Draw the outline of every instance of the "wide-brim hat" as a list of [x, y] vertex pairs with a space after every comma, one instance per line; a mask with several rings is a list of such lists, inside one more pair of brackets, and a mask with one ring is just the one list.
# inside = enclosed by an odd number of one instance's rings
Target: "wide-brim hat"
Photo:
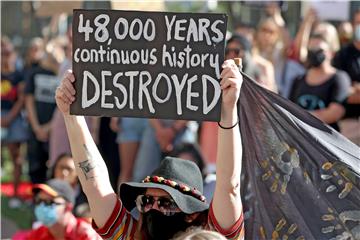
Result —
[[143, 194], [147, 188], [153, 188], [165, 190], [170, 195], [182, 212], [189, 214], [197, 212], [201, 212], [208, 209], [209, 206], [203, 194], [203, 184], [202, 175], [197, 165], [191, 161], [178, 158], [166, 157], [161, 163], [158, 169], [155, 170], [151, 175], [146, 177], [142, 182], [130, 182], [121, 184], [120, 189], [120, 197], [125, 207], [130, 212], [136, 205], [135, 201], [137, 196]]

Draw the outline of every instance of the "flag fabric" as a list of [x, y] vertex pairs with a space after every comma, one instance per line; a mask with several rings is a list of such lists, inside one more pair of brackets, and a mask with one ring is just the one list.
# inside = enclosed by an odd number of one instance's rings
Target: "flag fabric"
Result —
[[241, 190], [244, 209], [246, 239], [360, 239], [360, 148], [303, 109], [288, 100], [263, 88], [243, 73], [244, 78], [239, 103], [239, 116], [243, 150], [243, 161], [241, 179]]

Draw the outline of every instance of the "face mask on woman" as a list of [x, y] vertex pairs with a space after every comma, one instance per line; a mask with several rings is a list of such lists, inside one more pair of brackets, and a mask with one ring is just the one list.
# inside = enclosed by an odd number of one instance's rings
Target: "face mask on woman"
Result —
[[46, 205], [43, 203], [41, 203], [35, 206], [35, 215], [37, 219], [38, 220], [46, 226], [51, 226], [56, 223], [59, 217], [57, 212], [56, 205]]
[[170, 239], [177, 233], [181, 231], [184, 231], [191, 225], [185, 221], [185, 213], [180, 212], [175, 214], [171, 216], [166, 216], [160, 212], [156, 210], [152, 209], [144, 214], [144, 221], [148, 234], [151, 239], [161, 240]]
[[308, 49], [308, 63], [310, 68], [313, 67], [318, 67], [323, 63], [326, 58], [325, 54], [323, 50], [324, 49]]

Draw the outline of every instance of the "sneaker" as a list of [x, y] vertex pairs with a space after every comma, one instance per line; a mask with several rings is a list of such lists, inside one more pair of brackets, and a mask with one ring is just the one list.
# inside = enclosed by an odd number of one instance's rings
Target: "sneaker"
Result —
[[22, 201], [17, 198], [13, 197], [15, 198], [11, 198], [8, 203], [8, 206], [13, 209], [20, 208], [22, 205]]

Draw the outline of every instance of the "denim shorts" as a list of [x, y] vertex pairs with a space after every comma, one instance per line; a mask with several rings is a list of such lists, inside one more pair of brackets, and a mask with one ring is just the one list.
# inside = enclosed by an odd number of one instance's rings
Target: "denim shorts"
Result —
[[[16, 143], [23, 142], [27, 141], [27, 140], [29, 136], [29, 125], [24, 116], [21, 112], [11, 123], [7, 128], [2, 128], [1, 131], [1, 142], [6, 143]], [[1, 110], [0, 116], [6, 116], [9, 112], [9, 110]]]
[[142, 136], [148, 123], [148, 119], [142, 118], [121, 118], [118, 124], [119, 124], [120, 131], [118, 132], [116, 140], [118, 144], [128, 142], [140, 142], [142, 138]]

